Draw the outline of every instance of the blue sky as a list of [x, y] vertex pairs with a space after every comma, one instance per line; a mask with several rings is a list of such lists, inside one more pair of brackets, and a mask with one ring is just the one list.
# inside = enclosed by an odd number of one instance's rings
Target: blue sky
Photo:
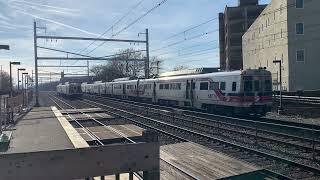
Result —
[[[104, 37], [111, 38], [112, 34], [118, 32], [162, 0], [117, 0], [24, 0], [0, 0], [0, 44], [10, 44], [11, 51], [0, 51], [0, 64], [3, 65], [4, 70], [8, 70], [8, 61], [21, 61], [24, 67], [31, 71], [34, 65], [33, 44], [33, 22], [35, 19], [39, 26], [46, 27], [46, 31], [40, 29], [38, 34], [45, 35], [74, 36], [97, 37], [108, 29], [125, 14], [130, 11], [130, 13], [120, 22], [113, 27]], [[162, 72], [170, 70], [177, 65], [186, 65], [191, 68], [196, 67], [217, 67], [219, 64], [218, 33], [218, 21], [214, 20], [202, 26], [184, 34], [168, 39], [168, 37], [183, 31], [193, 26], [211, 19], [216, 18], [219, 12], [223, 11], [225, 6], [235, 6], [239, 2], [236, 0], [168, 0], [167, 2], [115, 37], [121, 39], [143, 39], [143, 35], [138, 37], [138, 33], [143, 31], [148, 27], [150, 34], [150, 56], [157, 56], [163, 60]], [[144, 48], [144, 44], [114, 43], [107, 42], [89, 54], [91, 56], [101, 56], [115, 54], [119, 49], [128, 48], [140, 49]], [[79, 52], [85, 48], [90, 42], [41, 40], [38, 45], [75, 52]], [[49, 69], [42, 68], [39, 72], [58, 72], [62, 71], [83, 73], [85, 69], [77, 68], [62, 69], [54, 68]], [[50, 62], [42, 61], [41, 64], [52, 65], [64, 64], [85, 65], [84, 61], [72, 62], [62, 61]], [[51, 55], [54, 56], [66, 57], [66, 54], [56, 53], [40, 50], [39, 56]], [[203, 37], [185, 41], [184, 40], [210, 31], [211, 33]], [[99, 43], [95, 43], [86, 50], [81, 52], [86, 54], [91, 50], [95, 48]], [[157, 50], [179, 41], [183, 41], [177, 45]], [[267, 3], [271, 0], [261, 0], [261, 3]], [[142, 3], [134, 9], [132, 9], [138, 2]], [[98, 63], [96, 62], [90, 64], [93, 65]]]

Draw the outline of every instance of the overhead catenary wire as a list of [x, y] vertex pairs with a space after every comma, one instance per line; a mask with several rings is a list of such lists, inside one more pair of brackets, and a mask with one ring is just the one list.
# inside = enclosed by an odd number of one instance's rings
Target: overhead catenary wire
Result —
[[[111, 36], [112, 37], [114, 37], [118, 35], [126, 30], [130, 27], [138, 22], [143, 18], [159, 7], [168, 1], [169, 0], [162, 0], [162, 1], [150, 9], [134, 20], [126, 26], [124, 27], [120, 30]], [[86, 55], [90, 54], [91, 53], [97, 49], [98, 48], [105, 44], [107, 42], [103, 42], [101, 43], [93, 49], [89, 51]]]
[[159, 54], [155, 55], [158, 56], [162, 56], [167, 54], [174, 53], [176, 52], [180, 54], [182, 52], [186, 50], [191, 49], [196, 47], [200, 47], [205, 45], [210, 44], [214, 42], [216, 42], [219, 40], [214, 40], [212, 41], [201, 43], [196, 44], [191, 46], [185, 47], [178, 49], [174, 49], [176, 50], [166, 52]]
[[[144, 2], [142, 1], [146, 1], [145, 0], [141, 0], [136, 4], [126, 13], [120, 18], [111, 26], [98, 37], [100, 38], [102, 37], [110, 31], [121, 22], [128, 16], [138, 7]], [[97, 41], [94, 41], [90, 43], [90, 44], [80, 51], [79, 52], [79, 53], [83, 52], [88, 49], [91, 45], [92, 45]]]
[[206, 32], [193, 36], [189, 38], [186, 38], [183, 40], [172, 43], [168, 45], [166, 45], [157, 49], [152, 50], [151, 52], [155, 52], [169, 47], [175, 46], [177, 45], [185, 42], [188, 41], [202, 37], [207, 36], [205, 35], [213, 34], [213, 33], [218, 31], [220, 29], [216, 29], [211, 31]]
[[210, 19], [201, 23], [191, 27], [181, 32], [175, 34], [163, 40], [164, 41], [171, 39], [178, 36], [182, 34], [184, 34], [190, 31], [202, 26], [218, 19], [218, 17], [217, 17]]
[[[164, 40], [167, 40], [177, 36], [184, 33], [185, 32], [189, 31], [201, 26], [202, 25], [210, 22], [214, 20], [218, 19], [218, 17], [207, 20], [207, 21], [204, 22], [187, 29], [183, 31], [178, 33], [171, 36]], [[295, 3], [290, 3], [292, 4], [289, 4], [285, 7], [281, 7], [276, 9], [272, 11], [264, 12], [266, 13], [261, 13], [260, 16], [265, 16], [271, 14], [275, 12], [281, 11], [285, 9], [295, 7]], [[151, 51], [152, 52], [158, 51], [165, 48], [170, 47], [174, 45], [180, 44], [181, 43], [185, 41], [183, 40], [179, 41], [175, 43], [172, 43], [168, 45]], [[308, 3], [314, 0], [306, 0], [305, 4], [306, 3]], [[251, 31], [249, 28], [247, 32]], [[220, 29], [216, 29], [217, 32]], [[283, 21], [281, 22], [286, 22], [284, 21]], [[275, 25], [275, 24], [276, 23], [272, 24]], [[188, 40], [187, 38], [186, 40]]]

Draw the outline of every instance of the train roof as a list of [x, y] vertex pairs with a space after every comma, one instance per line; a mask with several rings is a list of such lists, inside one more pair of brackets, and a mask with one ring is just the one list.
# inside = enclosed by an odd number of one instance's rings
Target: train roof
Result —
[[242, 73], [243, 72], [239, 70], [239, 71], [222, 72], [209, 73], [205, 74], [189, 75], [180, 76], [166, 77], [158, 78], [158, 80], [170, 80], [177, 79], [175, 80], [186, 79], [196, 79], [201, 78], [214, 77], [212, 76], [216, 77], [231, 76], [240, 76]]

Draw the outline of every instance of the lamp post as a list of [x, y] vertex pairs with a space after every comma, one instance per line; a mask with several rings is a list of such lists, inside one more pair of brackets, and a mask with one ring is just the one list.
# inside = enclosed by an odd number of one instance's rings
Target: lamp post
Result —
[[[18, 82], [18, 92], [20, 89], [20, 85], [19, 87], [20, 82], [19, 78], [20, 76], [19, 71], [24, 71], [27, 69], [23, 68], [18, 68], [17, 71], [18, 71], [17, 76], [18, 74], [17, 78]], [[22, 83], [23, 83], [23, 82], [22, 81]]]
[[281, 60], [274, 60], [273, 63], [275, 64], [279, 64], [279, 73], [280, 79], [279, 77], [280, 81], [280, 100], [278, 112], [279, 114], [283, 111], [282, 100], [282, 64]]
[[[25, 99], [27, 98], [25, 98], [26, 94], [26, 83], [25, 83], [28, 73], [22, 73], [22, 85], [23, 99], [23, 105], [24, 107], [26, 103]], [[24, 76], [25, 74], [25, 78], [24, 80]]]
[[14, 96], [13, 95], [13, 91], [12, 76], [12, 65], [19, 65], [22, 63], [18, 62], [11, 62], [10, 60], [10, 97]]

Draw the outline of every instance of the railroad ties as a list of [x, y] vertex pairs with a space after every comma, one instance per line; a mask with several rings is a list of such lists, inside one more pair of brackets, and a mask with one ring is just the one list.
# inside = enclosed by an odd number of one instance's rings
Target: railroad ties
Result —
[[[163, 179], [167, 180], [176, 179], [247, 179], [257, 178], [285, 179], [285, 177], [247, 162], [254, 162], [263, 161], [273, 163], [275, 157], [270, 158], [262, 152], [252, 151], [251, 149], [223, 141], [206, 133], [205, 118], [184, 117], [184, 123], [188, 122], [189, 118], [196, 119], [200, 126], [187, 127], [180, 126], [179, 116], [185, 116], [183, 112], [178, 113], [172, 118], [169, 110], [161, 110], [161, 113], [141, 106], [141, 112], [133, 104], [127, 107], [111, 106], [111, 101], [102, 103], [97, 100], [91, 101], [83, 99], [77, 100], [70, 100], [50, 95], [50, 99], [54, 102], [55, 106], [49, 107], [35, 108], [21, 120], [11, 129], [13, 138], [7, 151], [1, 152], [0, 159], [0, 169], [0, 176], [6, 179], [39, 179], [130, 179]], [[223, 128], [224, 124], [220, 121], [219, 128]], [[201, 133], [197, 132], [201, 128]]]

